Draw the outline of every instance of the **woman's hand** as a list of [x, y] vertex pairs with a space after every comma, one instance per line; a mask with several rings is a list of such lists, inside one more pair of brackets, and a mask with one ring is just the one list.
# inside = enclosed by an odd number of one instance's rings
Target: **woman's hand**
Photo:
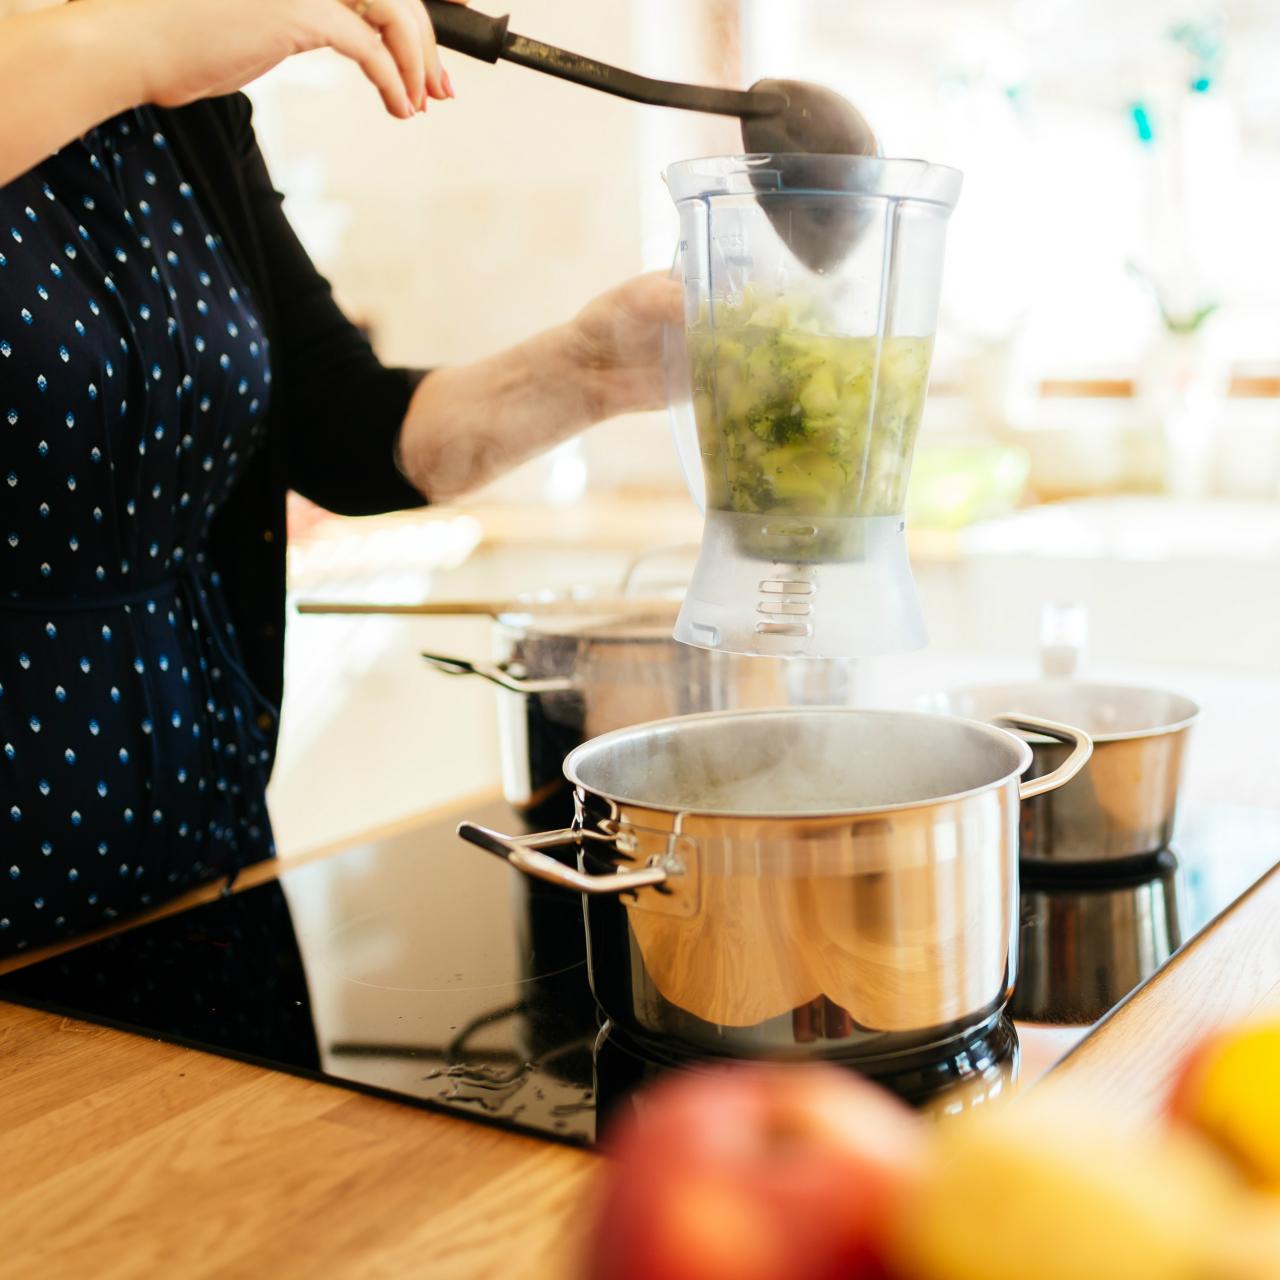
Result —
[[617, 414], [658, 408], [666, 401], [662, 363], [663, 325], [681, 323], [681, 287], [661, 272], [632, 279], [597, 298], [567, 324], [549, 330], [484, 361], [438, 369], [423, 380], [413, 398], [401, 432], [399, 453], [402, 469], [430, 499], [445, 500], [461, 496], [590, 425]]
[[666, 392], [663, 368], [663, 326], [682, 323], [682, 293], [680, 285], [662, 272], [653, 272], [629, 280], [591, 301], [570, 324], [566, 335], [570, 362], [579, 372], [591, 400], [592, 418], [598, 420], [629, 412], [656, 409], [665, 404]]
[[430, 22], [420, 0], [88, 0], [74, 4], [59, 0], [0, 0], [0, 187], [93, 126], [122, 111], [148, 103], [169, 107], [238, 89], [293, 54], [326, 46], [355, 61], [379, 91], [389, 112], [404, 119], [425, 108], [427, 97], [452, 97], [451, 84], [441, 66]]
[[0, 0], [0, 21], [7, 18], [51, 8], [67, 3], [67, 0]]
[[389, 113], [405, 119], [426, 108], [426, 99], [452, 97], [450, 82], [442, 67], [430, 21], [420, 0], [86, 0], [115, 9], [115, 21], [125, 21], [141, 43], [144, 71], [144, 100], [166, 107], [179, 106], [197, 99], [236, 90], [293, 55], [326, 46], [356, 62], [381, 95]]

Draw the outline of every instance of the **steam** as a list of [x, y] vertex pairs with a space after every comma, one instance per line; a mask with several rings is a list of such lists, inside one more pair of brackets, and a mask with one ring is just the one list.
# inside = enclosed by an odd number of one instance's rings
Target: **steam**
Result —
[[834, 813], [932, 801], [995, 783], [1016, 771], [1022, 757], [1014, 740], [982, 726], [923, 714], [818, 710], [797, 710], [712, 715], [654, 729], [646, 726], [620, 732], [588, 744], [573, 763], [577, 777], [588, 789], [641, 805], [719, 814], [775, 814]]

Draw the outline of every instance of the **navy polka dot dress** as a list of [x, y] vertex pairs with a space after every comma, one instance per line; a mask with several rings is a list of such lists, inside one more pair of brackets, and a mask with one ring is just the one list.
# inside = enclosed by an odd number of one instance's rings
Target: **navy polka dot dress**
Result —
[[273, 852], [264, 799], [270, 749], [257, 725], [269, 711], [243, 670], [219, 580], [205, 558], [209, 525], [260, 442], [271, 382], [268, 347], [247, 291], [238, 281], [148, 109], [115, 117], [0, 191], [0, 955], [116, 918]]

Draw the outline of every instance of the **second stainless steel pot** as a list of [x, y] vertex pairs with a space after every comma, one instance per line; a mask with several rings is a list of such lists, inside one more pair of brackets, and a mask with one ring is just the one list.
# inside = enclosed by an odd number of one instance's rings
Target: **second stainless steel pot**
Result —
[[690, 713], [844, 701], [849, 663], [788, 664], [782, 659], [748, 657], [686, 646], [671, 638], [680, 600], [644, 613], [603, 606], [597, 616], [583, 611], [591, 595], [578, 591], [562, 596], [574, 606], [559, 616], [547, 610], [557, 593], [540, 593], [538, 613], [515, 610], [498, 616], [494, 636], [495, 660], [482, 663], [428, 652], [422, 656], [440, 672], [479, 675], [499, 686], [499, 722], [504, 797], [530, 824], [567, 826], [573, 817], [572, 789], [563, 772], [564, 757], [582, 742], [618, 728]]
[[[1026, 717], [1007, 723], [1071, 743], [1070, 758], [1049, 776], [1019, 785], [1032, 753], [1019, 737], [991, 725], [919, 713], [797, 709], [688, 716], [606, 734], [571, 752], [564, 769], [575, 790], [577, 817], [572, 829], [513, 838], [465, 823], [459, 833], [524, 872], [583, 893], [593, 991], [605, 1013], [635, 1036], [675, 1041], [696, 1051], [747, 1056], [782, 1053], [867, 1059], [941, 1043], [994, 1019], [1008, 998], [1016, 968], [1018, 811], [1021, 798], [1044, 793], [1072, 778], [1090, 754], [1089, 740], [1077, 730]], [[578, 870], [540, 851], [576, 845]]]
[[[1145, 856], [1166, 848], [1172, 839], [1189, 735], [1200, 708], [1189, 698], [1165, 690], [1062, 679], [1046, 679], [1027, 683], [975, 686], [932, 697], [924, 703], [929, 709], [985, 720], [1004, 710], [1049, 717], [1076, 725], [1090, 734], [1095, 750], [1087, 768], [1068, 786], [1023, 806], [1021, 848], [1023, 861], [1047, 863], [1098, 863]], [[1032, 776], [1055, 769], [1063, 757], [1061, 744], [1041, 739], [1033, 742]]]

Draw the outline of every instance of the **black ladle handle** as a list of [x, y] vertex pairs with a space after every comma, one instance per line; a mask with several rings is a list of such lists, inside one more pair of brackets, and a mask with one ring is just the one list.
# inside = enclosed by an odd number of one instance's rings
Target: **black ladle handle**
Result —
[[446, 0], [423, 0], [440, 45], [491, 63], [503, 59], [579, 84], [640, 103], [750, 119], [775, 114], [786, 108], [788, 99], [780, 93], [730, 90], [659, 80], [629, 72], [508, 31], [509, 17], [494, 18]]
[[492, 17], [459, 4], [450, 3], [445, 0], [424, 0], [439, 45], [494, 64], [503, 55], [510, 16]]

